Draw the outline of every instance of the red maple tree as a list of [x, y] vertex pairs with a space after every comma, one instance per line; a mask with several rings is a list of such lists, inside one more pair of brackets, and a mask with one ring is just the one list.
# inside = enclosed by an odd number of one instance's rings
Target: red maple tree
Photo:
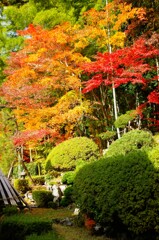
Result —
[[140, 38], [130, 47], [123, 48], [112, 53], [107, 52], [105, 53], [98, 53], [97, 58], [96, 56], [96, 61], [89, 63], [84, 64], [82, 68], [83, 68], [84, 72], [91, 76], [90, 80], [84, 83], [86, 87], [83, 89], [83, 93], [89, 92], [96, 88], [98, 88], [101, 84], [106, 85], [112, 85], [112, 82], [116, 88], [123, 84], [130, 82], [133, 84], [137, 84], [137, 83], [145, 85], [148, 83], [148, 79], [144, 78], [144, 74], [153, 68], [146, 61], [146, 59], [155, 57], [159, 52], [159, 50], [151, 46], [146, 45], [146, 42], [144, 38]]

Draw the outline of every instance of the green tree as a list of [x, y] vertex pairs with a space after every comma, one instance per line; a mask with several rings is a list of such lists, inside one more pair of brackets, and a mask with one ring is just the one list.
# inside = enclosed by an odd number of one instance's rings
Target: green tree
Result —
[[129, 153], [130, 152], [140, 149], [147, 149], [152, 147], [154, 142], [153, 139], [151, 132], [143, 130], [133, 130], [131, 131], [126, 133], [119, 139], [118, 139], [111, 144], [107, 151], [105, 156], [108, 157], [112, 156], [116, 156], [119, 154], [125, 155]]
[[96, 143], [90, 139], [85, 137], [77, 137], [65, 141], [61, 143], [52, 149], [52, 150], [49, 154], [46, 160], [46, 166], [51, 165], [53, 169], [67, 171], [74, 170], [78, 165], [94, 161], [98, 159], [99, 157], [99, 151], [98, 147]]

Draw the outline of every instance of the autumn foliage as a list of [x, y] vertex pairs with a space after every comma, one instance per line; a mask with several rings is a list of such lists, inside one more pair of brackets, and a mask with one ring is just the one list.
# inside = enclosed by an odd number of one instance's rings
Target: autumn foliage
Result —
[[[135, 7], [122, 1], [118, 5], [114, 0], [105, 7], [98, 10], [93, 8], [84, 13], [79, 22], [73, 25], [65, 22], [56, 26], [50, 30], [31, 24], [24, 30], [19, 30], [17, 33], [25, 39], [23, 48], [17, 52], [13, 52], [7, 62], [7, 66], [5, 73], [7, 77], [1, 88], [1, 94], [7, 103], [7, 107], [11, 108], [19, 126], [18, 133], [16, 132], [13, 137], [15, 145], [23, 145], [30, 142], [45, 141], [45, 139], [51, 139], [56, 142], [78, 135], [94, 135], [108, 127], [111, 128], [114, 121], [112, 110], [112, 88], [120, 89], [132, 85], [138, 86], [141, 94], [143, 89], [148, 89], [145, 97], [136, 106], [139, 112], [140, 107], [144, 102], [158, 104], [158, 90], [156, 87], [157, 76], [154, 72], [156, 71], [154, 60], [158, 56], [157, 44], [154, 45], [143, 36], [134, 41], [130, 46], [126, 46], [130, 28], [133, 29], [133, 21], [141, 22], [146, 21], [146, 9], [137, 6]], [[134, 106], [129, 109], [122, 110], [122, 112], [134, 109]], [[108, 52], [111, 45], [112, 52]], [[118, 105], [120, 105], [120, 96]]]
[[86, 87], [83, 90], [84, 93], [88, 92], [98, 87], [102, 84], [106, 85], [110, 85], [114, 84], [114, 87], [118, 87], [122, 84], [127, 84], [129, 81], [133, 84], [140, 84], [144, 85], [148, 84], [148, 79], [144, 78], [144, 74], [145, 74], [153, 68], [145, 61], [149, 58], [153, 58], [159, 54], [159, 50], [151, 46], [147, 46], [145, 39], [141, 38], [135, 42], [131, 47], [127, 47], [116, 51], [112, 53], [107, 52], [102, 54], [103, 53], [98, 53], [97, 58], [96, 56], [96, 61], [83, 65], [83, 71], [89, 74], [94, 74], [90, 80], [85, 83]]
[[70, 24], [65, 24], [49, 31], [41, 28], [30, 25], [28, 29], [18, 33], [26, 37], [25, 47], [21, 51], [12, 54], [12, 55], [8, 62], [9, 66], [5, 72], [8, 76], [8, 77], [2, 87], [3, 93], [9, 105], [15, 108], [14, 113], [19, 123], [23, 123], [25, 131], [22, 132], [19, 136], [15, 136], [15, 144], [27, 142], [32, 138], [38, 139], [43, 137], [48, 134], [52, 137], [56, 136], [63, 130], [59, 136], [60, 139], [62, 134], [70, 136], [76, 122], [82, 118], [83, 114], [89, 111], [89, 102], [81, 100], [81, 82], [79, 76], [81, 71], [78, 66], [86, 59], [79, 53], [74, 51], [71, 41], [72, 29]]

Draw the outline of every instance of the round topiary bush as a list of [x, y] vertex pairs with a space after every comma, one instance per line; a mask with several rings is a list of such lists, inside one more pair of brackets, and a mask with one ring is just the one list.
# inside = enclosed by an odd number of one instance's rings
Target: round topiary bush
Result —
[[34, 190], [32, 193], [34, 201], [36, 202], [37, 207], [48, 207], [48, 204], [51, 200], [53, 203], [53, 196], [51, 191], [43, 190]]
[[101, 224], [106, 230], [110, 229], [116, 232], [127, 229], [131, 233], [139, 235], [142, 234], [154, 233], [159, 232], [159, 219], [158, 215], [159, 209], [159, 188], [158, 184], [159, 174], [158, 175], [159, 169], [158, 158], [155, 165], [155, 158], [150, 159], [151, 154], [148, 154], [140, 150], [136, 150], [126, 155], [120, 155], [102, 159], [98, 161], [88, 164], [79, 170], [75, 178], [73, 188], [74, 188], [73, 193], [75, 201], [80, 210], [96, 221], [96, 222]]
[[126, 154], [132, 151], [139, 149], [146, 149], [152, 147], [153, 143], [153, 138], [152, 134], [148, 131], [140, 130], [133, 130], [131, 131], [126, 133], [119, 139], [118, 139], [111, 144], [107, 152], [106, 151], [106, 156], [113, 156], [121, 154], [125, 155]]
[[48, 156], [46, 160], [46, 164], [47, 168], [48, 168], [49, 163], [54, 169], [62, 171], [68, 171], [73, 170], [77, 167], [76, 166], [81, 164], [85, 162], [91, 162], [98, 159], [99, 157], [99, 150], [97, 144], [92, 140], [85, 137], [77, 137], [65, 141], [61, 143], [54, 148], [53, 149]]

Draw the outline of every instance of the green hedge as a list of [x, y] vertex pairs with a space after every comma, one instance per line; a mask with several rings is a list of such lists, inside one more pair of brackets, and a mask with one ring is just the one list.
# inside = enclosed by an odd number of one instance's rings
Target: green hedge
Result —
[[159, 210], [159, 187], [158, 183], [159, 175], [159, 159], [150, 158], [151, 154], [147, 154], [141, 150], [137, 150], [126, 155], [120, 155], [109, 158], [102, 159], [96, 162], [86, 165], [81, 169], [80, 169], [75, 178], [74, 185], [74, 198], [81, 211], [89, 216], [108, 229], [114, 229], [116, 232], [126, 228], [127, 229], [135, 234], [152, 233], [159, 232], [159, 218], [158, 214]]
[[75, 171], [72, 171], [64, 173], [64, 175], [62, 177], [62, 182], [63, 184], [67, 184], [68, 185], [73, 184], [76, 173]]
[[77, 137], [65, 141], [61, 143], [55, 147], [53, 149], [48, 156], [46, 160], [46, 167], [49, 171], [48, 166], [52, 167], [57, 170], [65, 171], [69, 171], [75, 169], [77, 165], [81, 164], [84, 162], [90, 162], [98, 159], [99, 157], [99, 150], [97, 144], [90, 139], [85, 137]]
[[28, 215], [20, 214], [2, 218], [0, 222], [0, 239], [3, 240], [24, 240], [27, 234], [28, 235], [35, 233], [38, 235], [44, 232], [50, 231], [52, 228], [52, 226], [51, 221], [47, 220], [43, 220], [38, 217], [34, 217], [29, 214]]
[[144, 149], [151, 148], [153, 145], [153, 138], [152, 134], [148, 131], [140, 130], [133, 130], [131, 131], [126, 133], [119, 139], [118, 139], [111, 144], [106, 153], [106, 156], [115, 156], [120, 154], [124, 154], [124, 155], [132, 151], [140, 149], [142, 150]]
[[33, 198], [36, 203], [37, 206], [40, 207], [48, 207], [48, 203], [51, 201], [53, 201], [53, 196], [51, 191], [43, 190], [34, 190], [32, 193]]
[[73, 187], [72, 186], [68, 186], [64, 191], [64, 195], [60, 202], [60, 206], [66, 207], [67, 206], [73, 203]]

